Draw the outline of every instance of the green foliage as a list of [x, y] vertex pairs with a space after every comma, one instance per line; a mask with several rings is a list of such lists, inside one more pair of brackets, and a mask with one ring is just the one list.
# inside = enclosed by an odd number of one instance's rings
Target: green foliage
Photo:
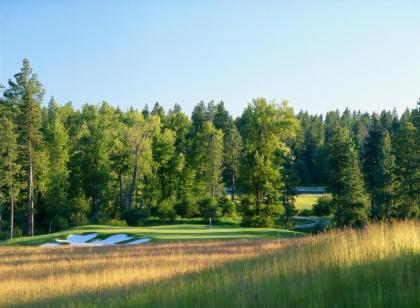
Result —
[[87, 225], [89, 222], [88, 217], [91, 212], [91, 204], [88, 199], [82, 196], [78, 196], [70, 200], [70, 207], [72, 211], [72, 213], [70, 217], [71, 224], [74, 226], [80, 226]]
[[223, 198], [220, 202], [220, 208], [222, 216], [227, 216], [231, 217], [235, 215], [236, 213], [236, 204], [235, 202], [230, 200], [227, 198]]
[[123, 217], [129, 226], [135, 226], [144, 225], [145, 222], [150, 215], [150, 211], [146, 209], [140, 208], [131, 208], [124, 211]]
[[336, 205], [336, 215], [337, 225], [341, 227], [346, 226], [360, 226], [367, 222], [367, 212], [366, 214], [367, 201], [364, 190], [364, 186], [357, 153], [347, 128], [343, 127], [337, 127], [332, 131], [330, 143], [328, 147], [329, 179], [329, 188], [333, 196], [334, 202]]
[[176, 211], [174, 207], [174, 203], [172, 199], [165, 199], [161, 202], [160, 202], [157, 208], [157, 214], [160, 219], [164, 222], [174, 222], [176, 217]]
[[327, 216], [333, 213], [334, 211], [334, 201], [332, 197], [328, 195], [327, 195], [320, 197], [314, 205], [313, 207], [313, 211], [314, 215], [319, 216]]
[[191, 198], [183, 198], [175, 203], [175, 207], [176, 213], [182, 217], [189, 218], [198, 217], [200, 214], [200, 210], [196, 200], [195, 200]]
[[[323, 116], [300, 112], [297, 116], [287, 103], [278, 104], [262, 98], [254, 99], [235, 121], [222, 102], [198, 103], [189, 118], [176, 103], [167, 113], [157, 102], [151, 112], [147, 107], [140, 111], [133, 108], [123, 111], [104, 102], [98, 105], [87, 104], [75, 110], [70, 103], [61, 106], [52, 97], [48, 107], [41, 107], [44, 91], [40, 82], [25, 58], [21, 69], [8, 84], [0, 100], [0, 209], [3, 226], [10, 226], [11, 236], [15, 225], [29, 234], [51, 232], [72, 226], [116, 219], [124, 220], [126, 210], [136, 212], [133, 224], [144, 223], [150, 213], [159, 215], [163, 221], [171, 221], [176, 214], [184, 218], [203, 218], [241, 215], [244, 224], [252, 226], [271, 226], [282, 214], [287, 223], [302, 207], [301, 198], [294, 195], [296, 185], [327, 186], [332, 194], [334, 210], [323, 204], [317, 204], [316, 213], [334, 213], [338, 226], [361, 226], [368, 220], [420, 217], [420, 107], [405, 111], [399, 118], [395, 111], [383, 111], [378, 115], [349, 111], [332, 111]], [[235, 200], [242, 200], [236, 213]], [[231, 202], [227, 202], [226, 195], [230, 195]]]
[[200, 209], [200, 214], [203, 218], [207, 219], [211, 218], [211, 219], [215, 220], [216, 218], [221, 216], [221, 211], [219, 207], [218, 208], [218, 203], [216, 199], [214, 198], [205, 198], [198, 201], [199, 211]]

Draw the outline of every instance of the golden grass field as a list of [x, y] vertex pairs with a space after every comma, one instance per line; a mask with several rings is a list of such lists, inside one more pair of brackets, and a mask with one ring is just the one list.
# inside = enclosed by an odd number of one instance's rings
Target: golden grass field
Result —
[[76, 296], [93, 292], [98, 293], [115, 289], [126, 289], [137, 288], [143, 284], [170, 278], [175, 276], [220, 266], [225, 263], [251, 257], [271, 251], [280, 249], [289, 243], [277, 240], [263, 240], [257, 241], [239, 240], [237, 241], [204, 241], [169, 243], [127, 247], [56, 247], [52, 248], [30, 247], [0, 247], [0, 306], [9, 305], [17, 303], [31, 303], [57, 297]]
[[56, 248], [0, 247], [0, 306], [26, 305], [32, 307], [36, 306], [153, 307], [361, 307], [417, 307], [420, 303], [420, 222], [411, 221], [388, 224], [369, 225], [362, 231], [351, 230], [335, 231], [327, 234], [287, 240], [246, 240], [182, 242], [162, 243], [133, 247], [62, 247]]

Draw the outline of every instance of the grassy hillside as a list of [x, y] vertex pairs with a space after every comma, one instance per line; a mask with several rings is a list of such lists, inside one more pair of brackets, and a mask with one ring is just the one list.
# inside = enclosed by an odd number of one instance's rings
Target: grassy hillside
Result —
[[420, 300], [420, 224], [416, 222], [405, 222], [389, 225], [372, 225], [360, 232], [351, 230], [285, 241], [272, 240], [206, 241], [161, 243], [134, 247], [104, 247], [78, 248], [64, 247], [49, 249], [22, 247], [0, 247], [0, 277], [2, 284], [0, 291], [0, 306], [19, 303], [31, 306], [54, 307], [65, 305], [97, 307], [101, 306], [122, 307], [328, 307], [419, 307]]
[[2, 242], [0, 242], [0, 245], [40, 245], [46, 243], [53, 242], [58, 238], [64, 239], [68, 234], [97, 233], [102, 237], [117, 233], [125, 233], [133, 235], [137, 237], [147, 237], [152, 238], [154, 242], [190, 240], [207, 240], [230, 239], [250, 239], [289, 238], [300, 237], [304, 235], [303, 233], [290, 231], [279, 229], [255, 228], [245, 228], [233, 226], [213, 226], [211, 229], [208, 225], [188, 224], [181, 225], [169, 225], [146, 227], [118, 227], [99, 225], [95, 225], [79, 227], [61, 232], [33, 237], [24, 237]]
[[299, 194], [301, 195], [297, 195], [295, 201], [295, 205], [298, 210], [310, 210], [314, 207], [313, 206], [321, 196], [329, 195], [327, 194]]

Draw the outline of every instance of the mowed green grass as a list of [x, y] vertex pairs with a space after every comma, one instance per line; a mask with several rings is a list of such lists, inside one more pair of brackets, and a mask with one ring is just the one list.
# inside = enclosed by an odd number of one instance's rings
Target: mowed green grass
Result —
[[91, 225], [74, 228], [61, 232], [31, 237], [23, 237], [1, 242], [0, 245], [15, 245], [32, 246], [41, 245], [46, 243], [55, 242], [55, 239], [63, 239], [72, 234], [96, 233], [103, 238], [113, 234], [124, 233], [132, 235], [139, 239], [145, 237], [152, 238], [152, 242], [180, 241], [189, 240], [218, 240], [241, 239], [265, 239], [288, 238], [295, 238], [304, 236], [304, 233], [291, 231], [282, 229], [258, 228], [246, 228], [234, 226], [212, 226], [211, 229], [208, 225], [192, 224], [183, 224], [181, 225], [167, 225], [144, 227], [120, 227], [101, 225]]
[[310, 210], [314, 207], [313, 206], [321, 196], [329, 195], [327, 194], [300, 194], [302, 195], [297, 195], [295, 199], [295, 207], [299, 210]]

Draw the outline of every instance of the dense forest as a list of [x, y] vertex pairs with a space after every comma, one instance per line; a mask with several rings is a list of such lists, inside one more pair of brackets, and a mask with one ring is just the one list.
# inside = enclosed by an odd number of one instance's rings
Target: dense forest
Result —
[[1, 89], [0, 108], [0, 231], [7, 232], [9, 237], [56, 231], [73, 226], [91, 223], [116, 223], [121, 220], [133, 225], [145, 223], [152, 216], [163, 222], [173, 221], [176, 217], [212, 219], [223, 217], [239, 217], [245, 226], [274, 226], [279, 217], [286, 221], [295, 214], [294, 199], [296, 186], [326, 186], [331, 195], [320, 201], [316, 210], [321, 214], [333, 214], [335, 226], [363, 226], [368, 220], [420, 217], [420, 101], [413, 110], [406, 110], [400, 117], [394, 110], [370, 114], [347, 110], [329, 112], [325, 115], [311, 115], [307, 112], [295, 113], [287, 102], [277, 103], [258, 98], [249, 103], [240, 117], [233, 119], [222, 102], [197, 103], [190, 117], [183, 112], [178, 104], [166, 112], [157, 102], [152, 108], [121, 110], [104, 102], [99, 105], [86, 104], [77, 110], [69, 103], [62, 105], [51, 98], [47, 107], [43, 107], [44, 88], [25, 58], [22, 69]]

